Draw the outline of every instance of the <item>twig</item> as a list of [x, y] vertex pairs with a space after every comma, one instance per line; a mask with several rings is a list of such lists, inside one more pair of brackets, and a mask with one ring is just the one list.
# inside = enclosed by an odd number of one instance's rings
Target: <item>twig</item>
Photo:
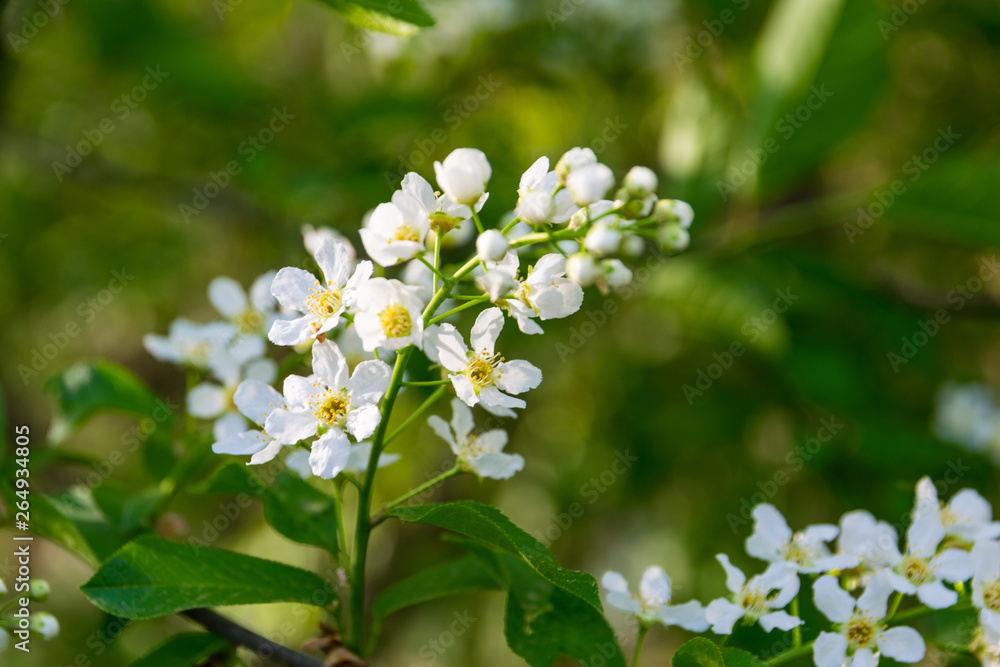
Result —
[[254, 651], [257, 654], [285, 667], [324, 667], [324, 662], [308, 656], [271, 641], [232, 621], [211, 610], [203, 608], [181, 612], [186, 616], [206, 629], [238, 645]]

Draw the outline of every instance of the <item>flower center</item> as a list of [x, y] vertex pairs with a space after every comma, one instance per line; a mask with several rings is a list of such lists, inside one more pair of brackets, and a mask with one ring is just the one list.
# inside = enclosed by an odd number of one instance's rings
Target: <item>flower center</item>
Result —
[[465, 372], [473, 384], [477, 394], [481, 388], [488, 386], [494, 385], [500, 374], [498, 368], [499, 363], [504, 360], [498, 353], [488, 357], [484, 354], [469, 353], [470, 360]]
[[768, 599], [764, 590], [758, 587], [752, 588], [745, 588], [742, 593], [740, 601], [740, 605], [744, 608], [746, 617], [756, 620], [768, 613], [770, 609], [768, 603]]
[[255, 310], [250, 309], [237, 316], [235, 322], [239, 330], [242, 335], [248, 335], [256, 332], [264, 325], [264, 319], [263, 314]]
[[849, 621], [846, 636], [851, 647], [855, 649], [864, 648], [870, 646], [874, 641], [876, 637], [876, 627], [868, 618], [855, 616]]
[[485, 449], [479, 442], [479, 437], [474, 434], [469, 434], [461, 446], [462, 458], [469, 460], [477, 459], [485, 453]]
[[319, 318], [324, 319], [331, 317], [340, 310], [342, 303], [342, 298], [340, 292], [336, 288], [322, 289], [319, 282], [316, 282], [314, 287], [309, 290], [309, 295], [306, 300], [306, 304], [312, 314]]
[[349, 398], [345, 390], [338, 391], [330, 390], [318, 401], [317, 407], [313, 413], [317, 419], [332, 427], [338, 426], [345, 418], [349, 410]]
[[451, 216], [443, 211], [435, 211], [429, 215], [431, 229], [440, 234], [445, 234], [455, 228], [463, 219]]
[[802, 566], [806, 566], [811, 565], [818, 553], [817, 546], [804, 538], [803, 534], [795, 534], [790, 542], [786, 544], [783, 550], [783, 555], [786, 560]]
[[394, 235], [391, 240], [398, 241], [406, 241], [419, 242], [420, 240], [418, 230], [408, 222], [404, 222], [403, 224], [396, 228]]
[[993, 611], [1000, 613], [1000, 580], [996, 580], [984, 588], [983, 594], [985, 607]]
[[916, 556], [908, 555], [904, 559], [900, 566], [901, 573], [912, 583], [919, 586], [928, 581], [931, 577], [932, 572], [926, 560]]
[[410, 314], [405, 308], [396, 304], [387, 307], [380, 312], [379, 316], [384, 333], [389, 338], [397, 338], [409, 335], [411, 333], [413, 324]]

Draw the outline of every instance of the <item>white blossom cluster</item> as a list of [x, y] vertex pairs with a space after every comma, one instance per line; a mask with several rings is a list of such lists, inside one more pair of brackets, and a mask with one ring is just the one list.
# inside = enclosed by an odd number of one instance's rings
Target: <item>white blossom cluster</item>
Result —
[[[186, 394], [189, 414], [214, 421], [214, 452], [251, 457], [249, 464], [267, 463], [289, 446], [285, 464], [302, 474], [330, 479], [345, 471], [365, 470], [382, 416], [380, 404], [393, 382], [392, 356], [421, 349], [453, 393], [451, 422], [430, 416], [429, 427], [450, 445], [461, 469], [488, 478], [507, 479], [525, 465], [522, 456], [502, 452], [508, 438], [503, 430], [476, 430], [472, 408], [478, 405], [491, 414], [509, 418], [526, 405], [522, 395], [541, 384], [541, 370], [525, 360], [507, 360], [496, 346], [507, 317], [525, 334], [542, 334], [541, 321], [566, 317], [581, 309], [584, 286], [597, 285], [603, 292], [627, 286], [633, 275], [622, 259], [641, 255], [648, 239], [673, 252], [685, 249], [694, 212], [686, 202], [656, 199], [657, 176], [645, 167], [632, 168], [616, 191], [614, 173], [588, 148], [572, 148], [551, 169], [548, 158], [539, 158], [520, 178], [517, 206], [503, 227], [485, 229], [478, 215], [487, 201], [492, 168], [484, 153], [461, 147], [433, 166], [438, 190], [417, 173], [406, 174], [398, 191], [368, 214], [359, 235], [369, 260], [359, 260], [349, 241], [330, 229], [304, 229], [306, 247], [314, 259], [318, 273], [290, 266], [257, 279], [247, 294], [233, 279], [217, 277], [209, 287], [209, 299], [225, 320], [204, 324], [177, 319], [166, 336], [146, 335], [144, 345], [158, 359], [182, 365], [209, 376]], [[279, 347], [290, 347], [307, 358], [311, 373], [278, 378], [276, 363], [267, 357], [266, 340]], [[442, 254], [470, 241], [477, 232], [474, 257], [449, 275], [441, 261]], [[467, 336], [450, 321], [460, 309], [483, 307]], [[550, 247], [552, 252], [527, 254], [531, 246]], [[352, 366], [347, 360], [360, 354], [365, 358]], [[392, 455], [383, 455], [379, 464], [391, 463]]]
[[816, 667], [875, 667], [881, 655], [906, 663], [915, 663], [925, 656], [925, 641], [916, 630], [893, 620], [904, 598], [912, 596], [932, 611], [970, 604], [978, 613], [978, 628], [969, 645], [986, 667], [1000, 667], [1000, 522], [994, 521], [991, 504], [973, 489], [962, 489], [946, 503], [940, 502], [935, 484], [927, 476], [917, 483], [915, 503], [902, 550], [896, 528], [863, 510], [846, 513], [837, 525], [819, 524], [794, 532], [774, 505], [760, 504], [753, 509], [754, 529], [745, 544], [747, 555], [769, 563], [764, 572], [749, 578], [722, 553], [716, 556], [724, 571], [730, 596], [713, 600], [706, 606], [694, 600], [673, 606], [670, 580], [660, 567], [651, 567], [644, 572], [637, 594], [632, 595], [622, 574], [607, 571], [602, 580], [608, 605], [636, 616], [645, 628], [657, 622], [694, 631], [730, 635], [736, 623], [759, 624], [764, 631], [797, 629], [803, 621], [793, 614], [803, 574], [810, 578], [814, 605], [833, 626], [819, 633], [811, 646]]
[[43, 640], [48, 641], [57, 637], [60, 631], [60, 626], [56, 617], [48, 611], [31, 611], [27, 619], [3, 616], [2, 612], [14, 606], [17, 600], [24, 598], [34, 602], [44, 602], [48, 599], [50, 592], [50, 586], [47, 581], [40, 579], [32, 579], [27, 582], [27, 587], [22, 589], [23, 583], [19, 584], [15, 593], [16, 597], [5, 604], [2, 600], [9, 590], [0, 578], [0, 652], [7, 650], [13, 641], [12, 635], [16, 634], [18, 640], [24, 641], [25, 637], [24, 632], [40, 636]]
[[984, 454], [990, 457], [996, 466], [1000, 466], [1000, 409], [991, 390], [987, 386], [976, 383], [962, 384], [950, 382], [942, 387], [938, 394], [934, 422], [934, 430], [938, 437], [945, 441], [957, 443], [972, 452]]

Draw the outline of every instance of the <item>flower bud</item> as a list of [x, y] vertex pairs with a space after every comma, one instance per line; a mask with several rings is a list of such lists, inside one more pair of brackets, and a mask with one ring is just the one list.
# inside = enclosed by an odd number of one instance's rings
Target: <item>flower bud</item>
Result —
[[567, 179], [566, 185], [572, 194], [575, 202], [579, 206], [585, 206], [602, 199], [605, 195], [614, 185], [614, 175], [610, 168], [600, 163], [583, 166], [571, 172]]
[[434, 163], [436, 178], [439, 186], [453, 201], [473, 207], [485, 192], [492, 173], [491, 167], [484, 153], [478, 149], [460, 148], [451, 152], [444, 161]]
[[570, 256], [567, 260], [566, 265], [566, 275], [572, 280], [576, 282], [583, 287], [591, 286], [600, 276], [600, 271], [595, 260], [591, 255], [583, 253], [579, 253]]
[[640, 236], [634, 235], [626, 235], [622, 241], [621, 252], [628, 257], [637, 258], [642, 256], [645, 250], [645, 242]]
[[684, 250], [688, 247], [690, 240], [690, 233], [679, 223], [671, 223], [663, 226], [657, 231], [657, 239], [663, 249], [670, 251], [679, 252]]
[[603, 273], [603, 278], [609, 288], [615, 290], [619, 290], [629, 285], [632, 281], [633, 277], [633, 273], [624, 263], [617, 259], [604, 260], [601, 264], [601, 269]]
[[643, 199], [656, 192], [658, 185], [658, 179], [655, 173], [651, 169], [641, 166], [634, 166], [626, 175], [624, 181], [624, 186], [629, 196], [635, 199]]
[[548, 192], [536, 190], [527, 193], [519, 198], [516, 210], [516, 215], [526, 222], [533, 224], [542, 224], [550, 221], [554, 215], [556, 207], [553, 198]]
[[37, 579], [29, 581], [29, 598], [34, 601], [43, 602], [48, 599], [50, 592], [50, 586], [45, 580]]
[[500, 231], [493, 229], [489, 229], [480, 234], [476, 242], [478, 257], [483, 261], [500, 261], [506, 253], [509, 247], [508, 241]]
[[584, 247], [590, 252], [600, 256], [613, 254], [618, 251], [622, 237], [620, 230], [611, 227], [602, 221], [597, 221], [588, 232], [584, 239]]
[[588, 212], [586, 208], [581, 208], [571, 215], [568, 225], [568, 229], [575, 231], [580, 229], [587, 225], [588, 221]]
[[643, 199], [629, 199], [622, 188], [616, 194], [616, 199], [614, 206], [619, 216], [625, 219], [636, 220], [648, 217], [653, 210], [654, 205], [657, 201], [655, 195], [650, 195]]
[[689, 229], [694, 218], [694, 212], [691, 206], [686, 202], [680, 200], [662, 199], [656, 202], [654, 213], [656, 220], [662, 224], [674, 222], [678, 222], [683, 229]]
[[47, 612], [36, 612], [31, 614], [30, 623], [30, 629], [35, 633], [40, 635], [44, 640], [48, 641], [58, 636], [60, 629], [59, 623], [55, 616]]
[[592, 149], [575, 147], [566, 152], [556, 164], [555, 170], [559, 177], [560, 184], [565, 185], [567, 178], [572, 171], [597, 163], [597, 158]]
[[514, 279], [507, 272], [500, 270], [492, 269], [485, 272], [477, 281], [482, 289], [489, 295], [491, 302], [495, 302], [504, 296], [509, 294], [515, 289], [516, 285]]

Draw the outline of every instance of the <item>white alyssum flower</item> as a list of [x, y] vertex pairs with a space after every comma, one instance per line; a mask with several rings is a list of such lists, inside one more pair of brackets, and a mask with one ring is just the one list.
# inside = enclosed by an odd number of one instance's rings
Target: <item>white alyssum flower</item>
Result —
[[566, 261], [566, 273], [569, 278], [583, 287], [587, 287], [593, 284], [603, 274], [594, 256], [588, 253], [581, 252], [569, 256]]
[[882, 575], [877, 575], [871, 579], [860, 597], [856, 600], [846, 591], [841, 588], [837, 578], [831, 575], [825, 575], [816, 580], [813, 586], [815, 605], [829, 620], [836, 624], [836, 632], [821, 631], [813, 646], [814, 663], [818, 667], [876, 667], [880, 653], [899, 662], [913, 663], [923, 659], [925, 652], [925, 643], [917, 631], [906, 626], [886, 628], [884, 623], [891, 587]]
[[277, 302], [270, 292], [270, 287], [276, 274], [272, 271], [259, 276], [252, 284], [248, 294], [236, 280], [223, 276], [217, 277], [210, 282], [208, 289], [208, 296], [211, 303], [220, 314], [236, 326], [239, 335], [244, 336], [266, 333], [277, 317]]
[[520, 180], [518, 190], [519, 199], [514, 214], [523, 221], [531, 225], [538, 225], [551, 222], [557, 224], [567, 221], [576, 210], [571, 193], [565, 189], [559, 190], [560, 181], [559, 176], [555, 171], [549, 171], [549, 159], [543, 155], [525, 171]]
[[148, 334], [143, 337], [143, 345], [152, 356], [161, 361], [203, 369], [215, 370], [224, 361], [223, 357], [227, 346], [237, 334], [237, 328], [229, 322], [214, 322], [206, 324], [199, 324], [179, 317], [170, 324], [167, 336]]
[[324, 278], [323, 284], [309, 272], [293, 267], [285, 267], [278, 272], [271, 286], [271, 292], [284, 308], [302, 313], [301, 317], [289, 320], [276, 320], [267, 335], [275, 345], [296, 345], [312, 338], [320, 339], [323, 334], [337, 326], [346, 310], [353, 305], [358, 290], [372, 274], [373, 267], [370, 261], [361, 261], [351, 275], [352, 262], [344, 245], [329, 238], [322, 241], [314, 256]]
[[[247, 465], [257, 465], [272, 461], [284, 444], [275, 440], [265, 431], [258, 429], [253, 429], [227, 434], [213, 443], [212, 450], [216, 453], [252, 457]], [[251, 379], [241, 382], [232, 399], [242, 415], [262, 429], [268, 418], [275, 410], [286, 409], [287, 405], [282, 395], [266, 383], [258, 380]]]
[[785, 563], [794, 571], [806, 573], [817, 573], [840, 569], [847, 569], [857, 566], [859, 558], [852, 555], [832, 554], [825, 543], [834, 540], [840, 531], [836, 525], [826, 524], [810, 526], [799, 532], [793, 533], [782, 514], [771, 504], [764, 503], [754, 507], [752, 514], [755, 523], [753, 533], [746, 539], [746, 550], [749, 555], [771, 563]]
[[583, 245], [586, 250], [598, 256], [604, 256], [614, 254], [619, 250], [622, 239], [622, 232], [607, 221], [603, 219], [595, 222], [584, 238]]
[[575, 147], [564, 153], [556, 165], [555, 170], [561, 184], [565, 185], [569, 175], [573, 172], [597, 163], [597, 158], [592, 149], [588, 148]]
[[426, 249], [425, 240], [430, 228], [429, 212], [423, 206], [416, 196], [405, 190], [398, 190], [392, 194], [392, 202], [379, 204], [372, 213], [359, 233], [366, 251], [375, 262], [384, 267], [390, 267], [423, 254]]
[[971, 557], [973, 569], [972, 590], [972, 601], [974, 606], [980, 610], [980, 623], [1000, 636], [1000, 543], [993, 540], [985, 540], [975, 544], [972, 550]]
[[485, 310], [478, 316], [470, 334], [471, 350], [466, 346], [462, 336], [452, 324], [443, 323], [435, 338], [435, 346], [440, 363], [450, 372], [449, 376], [458, 397], [470, 407], [480, 404], [488, 411], [499, 416], [513, 416], [511, 408], [522, 408], [526, 405], [524, 401], [509, 395], [523, 393], [538, 386], [542, 379], [541, 370], [524, 360], [505, 361], [495, 350], [495, 344], [503, 325], [504, 316], [500, 308], [494, 307]]
[[434, 163], [436, 179], [443, 192], [456, 202], [469, 206], [475, 206], [485, 193], [492, 171], [488, 160], [481, 150], [470, 148], [460, 148], [452, 151], [443, 161]]
[[586, 165], [572, 171], [566, 179], [566, 186], [571, 193], [577, 206], [586, 206], [603, 199], [608, 192], [614, 185], [614, 175], [610, 168], [600, 163]]
[[316, 435], [320, 429], [327, 429], [312, 445], [309, 462], [315, 475], [325, 479], [333, 478], [347, 466], [351, 450], [347, 432], [359, 441], [372, 436], [382, 417], [377, 405], [390, 383], [391, 370], [386, 363], [376, 360], [362, 361], [349, 376], [347, 361], [338, 347], [333, 341], [317, 342], [313, 346], [313, 375], [307, 378], [295, 375], [285, 378], [283, 390], [287, 408], [274, 410], [265, 420], [265, 432], [282, 444], [293, 444]]
[[635, 199], [644, 199], [655, 193], [658, 187], [658, 179], [656, 174], [649, 168], [642, 166], [633, 166], [626, 175], [624, 181], [624, 186], [629, 196]]
[[888, 581], [895, 590], [905, 594], [916, 594], [920, 601], [933, 609], [944, 609], [958, 602], [958, 594], [944, 586], [943, 582], [962, 582], [972, 577], [972, 562], [969, 552], [960, 549], [950, 548], [937, 552], [946, 534], [939, 515], [932, 513], [918, 515], [907, 530], [907, 551], [892, 563], [893, 570], [886, 570]]
[[934, 514], [938, 516], [948, 535], [969, 543], [984, 539], [992, 539], [1000, 537], [1000, 522], [993, 521], [991, 504], [973, 489], [962, 489], [953, 496], [947, 504], [939, 502], [935, 485], [930, 478], [926, 476], [919, 480], [916, 489], [916, 497], [913, 515], [914, 520], [925, 514]]
[[736, 621], [743, 619], [749, 623], [758, 623], [767, 633], [774, 629], [789, 630], [802, 624], [802, 620], [781, 610], [798, 594], [800, 584], [797, 572], [784, 563], [772, 563], [765, 572], [748, 579], [742, 571], [733, 565], [725, 554], [718, 554], [716, 558], [726, 572], [726, 587], [734, 595], [731, 600], [721, 598], [711, 601], [706, 609], [706, 617], [716, 634], [730, 634]]
[[461, 399], [455, 398], [451, 402], [453, 415], [450, 424], [436, 414], [428, 418], [428, 424], [437, 435], [447, 442], [456, 457], [461, 468], [480, 477], [501, 480], [508, 479], [524, 467], [524, 458], [518, 454], [509, 454], [502, 451], [509, 437], [505, 431], [498, 429], [475, 433], [472, 411]]
[[890, 566], [901, 559], [898, 545], [899, 537], [896, 529], [886, 522], [877, 520], [870, 512], [859, 510], [846, 513], [839, 522], [840, 532], [836, 543], [838, 553], [859, 558], [859, 565], [864, 571], [875, 572]]
[[[508, 252], [502, 261], [487, 265], [489, 269], [479, 282], [491, 296], [491, 300], [509, 312], [516, 320], [521, 331], [527, 334], [541, 334], [543, 330], [533, 319], [549, 320], [566, 317], [578, 311], [583, 301], [583, 292], [580, 284], [566, 277], [566, 257], [557, 253], [550, 253], [543, 256], [529, 268], [527, 278], [519, 279], [519, 258], [515, 252]], [[501, 291], [509, 283], [496, 275], [498, 273], [508, 276], [513, 285], [508, 291]], [[507, 294], [511, 294], [513, 298], [502, 298]]]
[[375, 278], [365, 282], [358, 294], [358, 302], [360, 309], [355, 316], [354, 322], [355, 328], [362, 341], [363, 349], [367, 352], [372, 352], [376, 349], [397, 350], [411, 344], [421, 345], [423, 337], [423, 302], [414, 290], [395, 279]]
[[607, 590], [606, 602], [610, 606], [635, 616], [644, 624], [648, 626], [658, 621], [668, 626], [678, 626], [693, 632], [704, 632], [709, 627], [704, 608], [700, 602], [692, 600], [678, 605], [671, 605], [672, 590], [671, 581], [663, 569], [657, 566], [651, 566], [643, 572], [637, 594], [631, 593], [626, 579], [620, 573], [613, 571], [606, 572], [601, 579], [601, 586]]
[[496, 262], [502, 260], [508, 251], [509, 243], [507, 239], [499, 230], [493, 229], [489, 229], [480, 234], [476, 242], [477, 252], [479, 259], [485, 262]]
[[240, 339], [228, 347], [225, 354], [216, 364], [215, 374], [221, 382], [205, 381], [192, 388], [186, 395], [186, 406], [189, 414], [200, 419], [215, 420], [212, 433], [217, 441], [244, 431], [245, 424], [234, 401], [235, 392], [243, 380], [251, 379], [270, 384], [277, 376], [277, 365], [273, 360], [261, 357], [266, 349], [262, 338], [253, 337]]
[[30, 630], [39, 635], [46, 641], [50, 641], [59, 635], [60, 629], [59, 623], [55, 616], [48, 612], [31, 612], [30, 619]]

